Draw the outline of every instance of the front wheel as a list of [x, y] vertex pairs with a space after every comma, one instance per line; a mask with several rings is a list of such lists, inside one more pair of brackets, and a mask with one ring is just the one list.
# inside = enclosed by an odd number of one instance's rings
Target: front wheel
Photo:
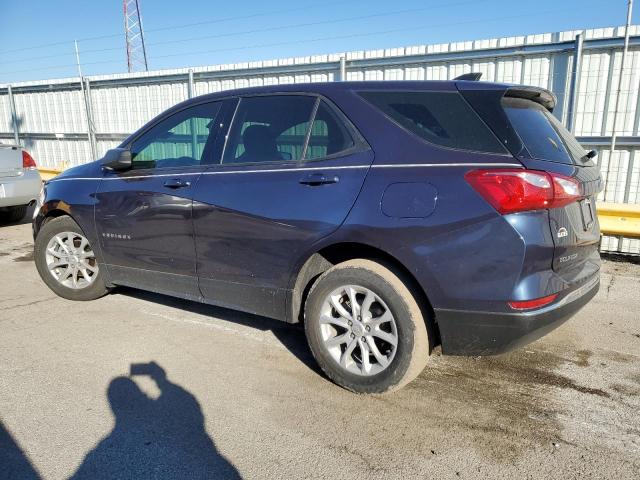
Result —
[[35, 246], [35, 261], [37, 269], [42, 279], [50, 289], [63, 298], [82, 301], [96, 299], [106, 294], [108, 290], [103, 279], [103, 275], [91, 245], [82, 230], [73, 219], [67, 216], [63, 216], [51, 220], [44, 224], [36, 237]]
[[418, 303], [400, 274], [382, 264], [370, 260], [358, 259], [336, 265], [319, 277], [309, 293], [305, 306], [305, 331], [312, 353], [322, 369], [329, 378], [345, 388], [358, 393], [383, 393], [397, 390], [415, 378], [424, 368], [428, 360], [430, 343], [426, 324]]

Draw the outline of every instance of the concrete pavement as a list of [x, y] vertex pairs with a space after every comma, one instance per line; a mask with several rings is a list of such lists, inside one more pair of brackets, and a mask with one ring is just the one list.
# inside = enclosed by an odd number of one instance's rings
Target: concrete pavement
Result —
[[[420, 378], [398, 393], [381, 397], [356, 396], [330, 383], [317, 371], [299, 328], [254, 316], [123, 288], [95, 302], [75, 303], [56, 297], [40, 280], [33, 264], [30, 225], [0, 226], [0, 478], [391, 478], [558, 478], [640, 478], [640, 266], [605, 261], [600, 293], [580, 314], [542, 340], [513, 353], [497, 357], [470, 358], [434, 356]], [[156, 362], [136, 368], [142, 375], [130, 375], [132, 364]]]

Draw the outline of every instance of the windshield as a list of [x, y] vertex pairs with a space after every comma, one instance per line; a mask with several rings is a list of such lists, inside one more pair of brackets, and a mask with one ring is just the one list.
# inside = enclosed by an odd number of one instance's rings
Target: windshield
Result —
[[503, 107], [510, 121], [530, 155], [535, 158], [568, 164], [584, 164], [589, 161], [585, 157], [586, 152], [572, 134], [544, 107], [532, 101], [518, 98], [507, 97], [502, 100]]

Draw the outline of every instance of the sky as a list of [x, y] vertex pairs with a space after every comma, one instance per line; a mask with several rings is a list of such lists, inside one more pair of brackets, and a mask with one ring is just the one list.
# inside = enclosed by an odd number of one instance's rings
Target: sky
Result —
[[[392, 0], [323, 0], [244, 0], [240, 1], [188, 0], [140, 0], [149, 69], [153, 70], [272, 59], [277, 58], [459, 41], [622, 25], [626, 18], [627, 0]], [[78, 41], [83, 75], [90, 75], [127, 72], [122, 0], [0, 0], [0, 83], [77, 76], [74, 40]], [[634, 23], [640, 22], [640, 4], [633, 17]]]

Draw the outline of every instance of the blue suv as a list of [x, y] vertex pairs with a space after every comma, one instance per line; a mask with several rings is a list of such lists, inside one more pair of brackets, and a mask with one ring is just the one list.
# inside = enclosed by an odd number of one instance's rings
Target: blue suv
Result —
[[599, 169], [578, 142], [551, 113], [557, 101], [551, 92], [540, 88], [462, 80], [454, 81], [335, 83], [267, 86], [212, 94], [188, 100], [158, 116], [96, 162], [70, 169], [45, 184], [33, 223], [36, 265], [43, 280], [56, 294], [71, 300], [92, 300], [121, 284], [291, 322], [303, 322], [311, 352], [327, 376], [340, 385], [355, 392], [380, 393], [398, 389], [422, 372], [435, 345], [450, 355], [482, 355], [502, 353], [537, 339], [570, 318], [596, 294], [599, 286], [599, 229], [594, 200], [601, 187]]

